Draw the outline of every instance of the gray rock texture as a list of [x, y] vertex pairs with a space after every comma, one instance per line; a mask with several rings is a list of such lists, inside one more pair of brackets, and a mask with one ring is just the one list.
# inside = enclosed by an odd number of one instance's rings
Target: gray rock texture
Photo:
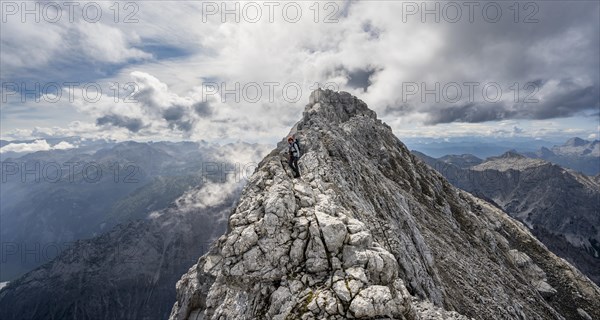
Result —
[[597, 284], [600, 284], [600, 184], [598, 180], [548, 162], [544, 160], [527, 158], [511, 150], [500, 156], [489, 158], [484, 162], [469, 169], [462, 169], [454, 165], [414, 152], [422, 159], [448, 179], [453, 185], [489, 201], [527, 225], [536, 237], [557, 255], [568, 260]]
[[348, 93], [317, 90], [312, 94], [303, 116], [290, 133], [300, 137], [304, 154], [300, 160], [302, 179], [294, 179], [284, 159], [284, 140], [263, 160], [247, 183], [237, 206], [229, 217], [228, 232], [217, 240], [206, 254], [177, 282], [177, 300], [171, 312], [171, 319], [543, 319], [582, 319], [584, 313], [595, 319], [600, 318], [600, 289], [576, 269], [550, 252], [521, 224], [490, 204], [452, 186], [439, 174], [412, 155], [366, 104]]

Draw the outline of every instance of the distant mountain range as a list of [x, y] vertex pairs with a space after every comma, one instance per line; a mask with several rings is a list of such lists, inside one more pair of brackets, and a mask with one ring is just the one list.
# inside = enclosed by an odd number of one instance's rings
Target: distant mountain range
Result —
[[[60, 237], [60, 233], [54, 234], [50, 232], [62, 226], [64, 232], [92, 238], [79, 240], [75, 236], [70, 246], [59, 252], [56, 257], [45, 257], [47, 261], [37, 261], [40, 266], [23, 265], [14, 260], [8, 260], [25, 272], [34, 267], [34, 269], [11, 281], [0, 292], [0, 319], [61, 319], [65, 318], [90, 319], [166, 319], [176, 298], [175, 283], [194, 263], [196, 257], [204, 253], [215, 239], [226, 231], [228, 216], [239, 195], [247, 177], [255, 164], [266, 151], [265, 146], [242, 143], [221, 146], [190, 142], [172, 143], [168, 142], [146, 143], [125, 142], [108, 145], [85, 154], [78, 150], [39, 152], [32, 158], [31, 154], [20, 158], [52, 160], [79, 159], [92, 159], [100, 163], [126, 160], [143, 167], [143, 182], [131, 189], [124, 188], [124, 194], [120, 197], [103, 196], [104, 201], [93, 196], [106, 194], [113, 184], [92, 184], [87, 190], [84, 183], [79, 182], [79, 189], [66, 189], [63, 196], [88, 200], [87, 206], [74, 208], [72, 217], [68, 216], [51, 202], [46, 203], [50, 223], [34, 225], [32, 229], [39, 233], [45, 232], [51, 237]], [[11, 224], [32, 224], [35, 219], [44, 218], [38, 211], [32, 211], [31, 218], [20, 220], [12, 218]], [[52, 188], [42, 183], [31, 183], [30, 188], [39, 188], [40, 193], [51, 192]], [[69, 222], [73, 219], [90, 222], [91, 226]], [[26, 208], [26, 201], [16, 202], [18, 208]], [[93, 231], [94, 222], [105, 221]], [[46, 199], [37, 197], [28, 200], [34, 202]], [[11, 187], [25, 188], [13, 181]], [[89, 213], [91, 209], [99, 218]], [[24, 199], [32, 196], [25, 193]]]
[[439, 138], [407, 137], [400, 137], [407, 145], [412, 150], [416, 150], [433, 157], [438, 158], [451, 154], [471, 154], [479, 158], [485, 158], [501, 154], [512, 149], [522, 153], [527, 152], [535, 152], [543, 147], [550, 147], [557, 144], [562, 144], [565, 140], [549, 140], [537, 139], [526, 137], [508, 137], [504, 138], [488, 137], [461, 137]]
[[579, 171], [588, 175], [596, 175], [600, 174], [600, 140], [589, 141], [578, 138], [572, 138], [562, 145], [556, 145], [549, 149], [545, 147], [543, 147], [536, 152], [528, 152], [523, 154], [529, 157], [541, 159], [560, 165], [564, 167]]
[[[507, 152], [500, 156], [489, 158], [480, 162], [472, 155], [448, 156], [436, 159], [421, 153], [413, 151], [420, 158], [443, 175], [454, 185], [494, 204], [512, 216], [525, 223], [542, 242], [558, 255], [570, 261], [595, 282], [600, 284], [600, 198], [600, 176], [590, 177], [541, 159], [528, 158], [514, 151]], [[466, 162], [474, 164], [469, 166]]]
[[[150, 212], [165, 208], [190, 188], [202, 186], [204, 178], [225, 180], [223, 165], [234, 166], [219, 155], [233, 148], [201, 142], [152, 142], [142, 143], [130, 141], [117, 143], [112, 141], [83, 141], [75, 137], [60, 140], [78, 146], [74, 148], [21, 153], [14, 157], [2, 157], [1, 213], [0, 238], [3, 243], [0, 281], [8, 281], [52, 259], [75, 241], [93, 237], [109, 231], [115, 225], [138, 219], [145, 219]], [[249, 144], [239, 144], [232, 149], [249, 148]], [[53, 146], [58, 140], [47, 142]]]
[[[206, 252], [211, 242], [225, 231], [227, 218], [243, 184], [217, 184], [204, 185], [188, 191], [168, 208], [151, 214], [148, 218], [124, 223], [97, 237], [87, 240], [79, 240], [53, 260], [16, 279], [0, 291], [0, 319], [6, 319], [166, 319], [176, 298], [175, 285], [181, 274], [185, 273], [195, 262], [194, 258]], [[224, 190], [219, 198], [204, 204], [216, 188]], [[187, 198], [195, 200], [190, 202]]]
[[[446, 162], [460, 166], [469, 165], [469, 161], [483, 161], [480, 159], [491, 157], [513, 150], [528, 157], [542, 159], [592, 176], [600, 174], [600, 140], [590, 141], [575, 137], [563, 144], [559, 142], [521, 138], [503, 139], [478, 139], [466, 138], [438, 139], [412, 138], [405, 140], [411, 149]], [[467, 162], [461, 157], [471, 157]]]

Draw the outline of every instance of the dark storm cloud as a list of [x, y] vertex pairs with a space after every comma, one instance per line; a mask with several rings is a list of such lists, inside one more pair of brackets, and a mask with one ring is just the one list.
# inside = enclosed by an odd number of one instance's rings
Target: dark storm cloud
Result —
[[371, 84], [370, 77], [376, 73], [376, 70], [372, 69], [357, 69], [348, 73], [348, 80], [347, 85], [352, 88], [361, 88], [366, 90]]
[[474, 123], [498, 120], [500, 120], [514, 117], [514, 113], [507, 111], [504, 104], [500, 103], [468, 103], [464, 105], [429, 111], [429, 117], [426, 122], [428, 124], [433, 124], [457, 122], [469, 122]]
[[205, 101], [201, 101], [196, 103], [192, 105], [193, 110], [200, 116], [202, 117], [206, 117], [212, 115], [213, 111], [209, 103]]
[[405, 114], [412, 113], [415, 109], [409, 105], [405, 103], [404, 104], [400, 104], [392, 106], [387, 105], [383, 111], [383, 115], [386, 116], [401, 116]]
[[[569, 80], [563, 80], [554, 88], [552, 93], [537, 101], [516, 104], [499, 101], [495, 103], [482, 101], [455, 105], [451, 104], [432, 106], [420, 111], [428, 114], [427, 124], [433, 124], [457, 122], [480, 123], [478, 122], [495, 121], [509, 119], [524, 119], [541, 120], [562, 117], [574, 116], [585, 110], [597, 110], [600, 106], [599, 101], [600, 93], [597, 87], [591, 86], [581, 87]], [[405, 106], [404, 108], [385, 108], [385, 115], [413, 109]]]
[[156, 97], [158, 94], [157, 90], [151, 86], [147, 86], [134, 93], [133, 97], [137, 102], [144, 106], [148, 107], [152, 109], [159, 109], [161, 105], [157, 102]]
[[185, 112], [185, 111], [184, 107], [180, 106], [173, 106], [166, 109], [163, 113], [163, 118], [168, 121], [175, 121], [179, 120], [184, 116]]
[[130, 118], [125, 116], [110, 114], [111, 115], [106, 115], [96, 119], [96, 124], [100, 126], [108, 124], [119, 127], [127, 128], [130, 132], [137, 132], [143, 127], [143, 123], [141, 119], [134, 118]]
[[593, 86], [581, 87], [574, 85], [564, 90], [560, 90], [558, 93], [551, 96], [546, 101], [542, 101], [538, 104], [524, 110], [522, 116], [523, 118], [540, 119], [546, 119], [571, 116], [585, 110], [596, 109], [600, 108], [599, 102], [600, 96], [600, 92], [597, 86]]
[[[538, 22], [526, 24], [522, 22], [515, 23], [512, 18], [503, 18], [499, 23], [462, 23], [433, 25], [442, 35], [444, 45], [435, 53], [435, 57], [426, 63], [423, 69], [402, 70], [408, 75], [403, 79], [419, 83], [424, 80], [430, 89], [434, 82], [445, 83], [455, 82], [460, 84], [473, 81], [481, 83], [490, 82], [500, 83], [504, 91], [502, 100], [494, 103], [487, 102], [482, 99], [469, 100], [465, 99], [452, 103], [437, 103], [420, 99], [409, 100], [403, 107], [389, 106], [384, 111], [384, 115], [398, 116], [416, 113], [426, 113], [426, 124], [495, 121], [509, 119], [547, 119], [577, 115], [583, 111], [600, 109], [600, 75], [600, 22], [598, 18], [600, 3], [595, 1], [583, 2], [547, 1], [536, 3], [539, 9], [535, 17]], [[524, 103], [523, 99], [528, 92], [523, 86], [531, 82], [539, 91], [532, 97], [540, 101]], [[512, 101], [510, 86], [514, 83], [519, 83], [521, 98], [518, 102]], [[507, 5], [503, 5], [504, 15], [512, 14]]]
[[188, 109], [183, 106], [172, 106], [163, 111], [163, 119], [166, 120], [170, 129], [176, 129], [181, 131], [188, 132], [192, 130], [194, 126], [193, 120], [190, 120], [186, 113]]
[[[187, 135], [191, 134], [199, 123], [200, 119], [212, 115], [213, 110], [208, 102], [196, 101], [180, 97], [169, 90], [168, 86], [153, 76], [143, 72], [133, 72], [132, 75], [138, 85], [138, 90], [134, 95], [137, 105], [140, 109], [141, 119], [132, 119], [115, 115], [111, 112], [97, 120], [98, 125], [109, 124], [127, 128], [134, 133], [143, 128], [150, 128], [156, 126], [161, 127], [165, 126], [174, 131], [180, 131]], [[142, 124], [147, 124], [147, 126], [142, 126]]]

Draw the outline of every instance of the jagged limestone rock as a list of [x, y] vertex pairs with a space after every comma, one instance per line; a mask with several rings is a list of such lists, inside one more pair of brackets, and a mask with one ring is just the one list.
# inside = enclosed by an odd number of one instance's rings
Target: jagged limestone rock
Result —
[[304, 153], [300, 160], [302, 179], [294, 179], [283, 158], [285, 145], [284, 140], [262, 161], [244, 189], [238, 206], [229, 217], [229, 230], [178, 284], [178, 300], [172, 310], [171, 319], [267, 319], [575, 319], [581, 315], [579, 308], [596, 318], [600, 317], [600, 289], [566, 262], [553, 255], [520, 224], [493, 206], [451, 186], [445, 179], [414, 157], [365, 103], [347, 93], [318, 90], [312, 93], [302, 119], [290, 132], [300, 137]]
[[588, 313], [584, 310], [580, 308], [578, 308], [577, 311], [579, 315], [580, 315], [582, 319], [587, 320], [592, 320], [592, 318]]
[[549, 298], [557, 292], [553, 287], [547, 283], [546, 274], [538, 265], [536, 265], [528, 255], [524, 253], [514, 249], [511, 250], [509, 250], [509, 254], [511, 261], [519, 267], [523, 272], [525, 277], [527, 277], [536, 290], [545, 298]]

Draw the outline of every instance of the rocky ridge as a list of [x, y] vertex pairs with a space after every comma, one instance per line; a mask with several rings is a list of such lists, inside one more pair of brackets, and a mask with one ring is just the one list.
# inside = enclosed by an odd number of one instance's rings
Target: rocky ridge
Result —
[[530, 168], [533, 168], [545, 165], [550, 163], [543, 160], [527, 158], [513, 151], [509, 151], [498, 157], [492, 157], [487, 159], [483, 162], [472, 167], [471, 170], [482, 171], [490, 169], [501, 171], [516, 170], [522, 170]]
[[484, 162], [470, 169], [462, 169], [419, 153], [414, 152], [423, 160], [447, 178], [453, 185], [489, 201], [513, 217], [526, 224], [537, 238], [556, 254], [570, 262], [597, 284], [600, 283], [600, 221], [600, 184], [595, 179], [540, 159], [530, 159], [513, 152], [508, 152], [501, 156], [489, 158]]
[[600, 289], [573, 267], [550, 252], [521, 224], [486, 202], [453, 187], [440, 175], [412, 155], [365, 103], [347, 93], [317, 90], [311, 96], [302, 118], [289, 133], [300, 136], [304, 154], [300, 161], [303, 178], [294, 180], [283, 158], [285, 146], [284, 140], [262, 161], [244, 189], [238, 205], [230, 216], [227, 234], [219, 238], [177, 284], [177, 300], [171, 312], [171, 319], [430, 319], [580, 319], [600, 317]]

